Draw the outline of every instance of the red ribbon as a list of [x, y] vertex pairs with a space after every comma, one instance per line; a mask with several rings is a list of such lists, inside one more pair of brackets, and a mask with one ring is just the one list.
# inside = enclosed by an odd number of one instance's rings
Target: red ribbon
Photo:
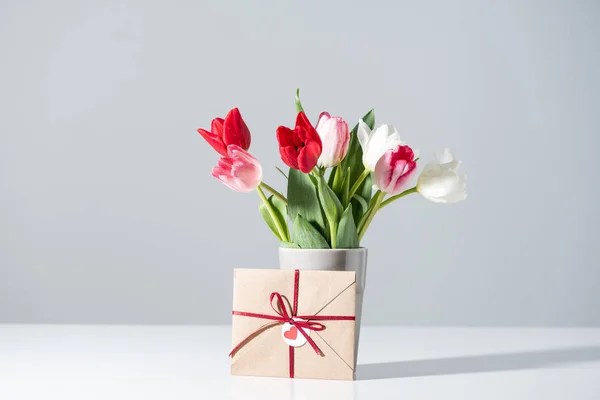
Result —
[[[305, 337], [307, 341], [318, 355], [325, 356], [305, 330], [321, 331], [325, 329], [324, 325], [320, 323], [311, 321], [320, 320], [355, 320], [355, 316], [323, 316], [319, 315], [305, 316], [297, 316], [298, 302], [299, 280], [299, 270], [295, 270], [294, 281], [294, 293], [292, 310], [288, 313], [287, 304], [280, 293], [276, 292], [271, 293], [269, 300], [271, 307], [277, 315], [262, 314], [236, 311], [232, 311], [232, 315], [244, 316], [248, 317], [264, 319], [275, 321], [273, 325], [264, 326], [249, 335], [233, 348], [229, 355], [231, 357], [242, 347], [252, 339], [266, 329], [287, 322], [293, 326]], [[294, 347], [289, 345], [289, 364], [290, 378], [294, 378]], [[273, 306], [273, 299], [276, 299], [277, 308]], [[302, 320], [293, 319], [298, 318]]]

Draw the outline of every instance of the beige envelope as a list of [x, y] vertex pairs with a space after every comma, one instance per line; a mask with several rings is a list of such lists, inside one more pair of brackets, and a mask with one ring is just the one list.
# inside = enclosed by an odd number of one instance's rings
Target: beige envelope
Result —
[[[241, 375], [281, 377], [289, 377], [289, 347], [282, 337], [282, 324], [270, 320], [245, 316], [233, 315], [232, 328], [232, 349], [254, 332], [256, 332], [231, 358], [231, 375]], [[306, 331], [322, 352], [323, 356], [317, 354], [309, 343], [294, 349], [294, 378], [336, 379], [347, 380], [354, 380], [354, 340], [355, 320], [332, 321], [319, 320], [326, 328], [321, 331]], [[355, 316], [355, 271], [299, 271], [298, 316]], [[271, 293], [278, 292], [292, 304], [293, 299], [294, 279], [294, 270], [287, 270], [234, 269], [233, 310], [237, 311], [278, 316], [271, 307], [269, 299]]]

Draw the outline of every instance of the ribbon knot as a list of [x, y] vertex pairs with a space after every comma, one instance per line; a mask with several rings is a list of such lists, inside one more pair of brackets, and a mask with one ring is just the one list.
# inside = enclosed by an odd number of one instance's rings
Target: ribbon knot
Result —
[[[270, 298], [271, 308], [281, 317], [280, 322], [286, 322], [297, 328], [297, 329], [306, 339], [317, 354], [323, 356], [323, 354], [319, 348], [306, 331], [307, 330], [321, 331], [325, 329], [324, 325], [320, 323], [304, 319], [297, 318], [297, 295], [293, 306], [289, 312], [288, 311], [289, 303], [285, 301], [283, 296], [277, 292], [272, 292]], [[275, 298], [277, 307], [273, 304]]]

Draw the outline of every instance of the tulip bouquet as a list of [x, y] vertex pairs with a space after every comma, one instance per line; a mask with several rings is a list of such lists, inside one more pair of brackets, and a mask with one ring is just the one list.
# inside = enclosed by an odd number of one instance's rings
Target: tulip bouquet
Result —
[[306, 116], [297, 90], [296, 95], [297, 116], [294, 127], [278, 126], [276, 136], [282, 161], [290, 168], [287, 174], [277, 167], [287, 180], [287, 196], [262, 181], [262, 167], [259, 161], [248, 152], [251, 142], [250, 132], [238, 109], [232, 109], [225, 118], [214, 118], [210, 130], [197, 129], [201, 136], [222, 156], [211, 174], [233, 190], [240, 192], [257, 191], [262, 201], [259, 206], [260, 214], [283, 247], [320, 249], [339, 248], [358, 248], [377, 212], [402, 197], [415, 193], [435, 203], [454, 203], [466, 199], [466, 175], [458, 170], [460, 164], [448, 148], [437, 154], [434, 160], [425, 165], [414, 187], [408, 187], [417, 170], [418, 157], [415, 151], [404, 142], [394, 127], [386, 124], [375, 126], [374, 111], [369, 111], [351, 131], [344, 119], [322, 112], [314, 126]]

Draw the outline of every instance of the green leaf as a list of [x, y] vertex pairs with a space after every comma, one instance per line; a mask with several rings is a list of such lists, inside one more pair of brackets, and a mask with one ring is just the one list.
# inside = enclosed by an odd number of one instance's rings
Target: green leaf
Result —
[[350, 183], [350, 170], [348, 167], [348, 169], [344, 175], [344, 176], [341, 187], [341, 195], [342, 203], [343, 207], [347, 207], [349, 203], [349, 199]]
[[[370, 174], [358, 189], [357, 194], [361, 197], [368, 203], [370, 203], [372, 198], [372, 193], [373, 189], [372, 184], [372, 178]], [[358, 212], [355, 208], [354, 215], [355, 222], [357, 225], [361, 218], [363, 213]]]
[[[340, 165], [343, 171], [347, 171], [349, 167], [351, 171], [350, 182], [351, 186], [363, 172], [364, 168], [362, 161], [362, 149], [357, 137], [358, 123], [352, 130], [350, 134], [351, 138], [350, 139], [349, 149], [346, 156]], [[375, 122], [374, 110], [372, 109], [361, 119], [373, 130]]]
[[317, 179], [314, 175], [310, 174], [308, 176], [315, 188], [316, 186], [317, 188], [318, 183]]
[[[277, 218], [280, 222], [284, 229], [287, 229], [286, 217], [286, 205], [280, 199], [273, 196], [269, 196], [268, 200], [272, 207], [275, 213]], [[262, 201], [259, 205], [259, 211], [261, 215], [269, 227], [275, 235], [279, 240], [285, 240], [285, 238], [281, 238], [277, 229], [276, 222], [272, 219], [267, 207]]]
[[279, 167], [275, 166], [275, 168], [286, 178], [284, 179], [288, 179], [288, 177]]
[[330, 248], [329, 244], [320, 232], [309, 222], [298, 213], [294, 221], [292, 230], [294, 241], [300, 248], [309, 249], [326, 249]]
[[333, 188], [334, 186], [334, 182], [336, 174], [338, 170], [338, 166], [336, 166], [332, 168], [328, 179], [328, 185]]
[[296, 111], [299, 112], [304, 112], [304, 110], [300, 99], [299, 88], [297, 88], [295, 97]]
[[369, 203], [361, 196], [357, 194], [355, 195], [354, 195], [352, 200], [352, 204], [355, 204], [354, 209], [355, 207], [353, 214], [361, 213], [362, 214], [366, 213], [369, 208]]
[[330, 246], [331, 248], [331, 229], [327, 220], [325, 222], [326, 226], [324, 231], [322, 234], [325, 239]]
[[359, 240], [356, 226], [354, 220], [353, 216], [352, 205], [350, 204], [347, 209], [343, 213], [338, 227], [337, 236], [337, 248], [359, 248]]
[[340, 199], [341, 197], [341, 189], [344, 177], [344, 170], [336, 166], [335, 171], [335, 175], [333, 181], [334, 182], [329, 184], [329, 185]]
[[[338, 168], [343, 168], [344, 171], [350, 171], [350, 186], [351, 188], [358, 178], [364, 171], [362, 160], [363, 153], [357, 136], [358, 124], [352, 129], [348, 153]], [[356, 193], [362, 197], [368, 202], [371, 198], [371, 194], [366, 192], [371, 189], [371, 180], [369, 176], [359, 187]], [[374, 110], [372, 109], [361, 119], [372, 129], [374, 128], [375, 122]], [[355, 207], [353, 212], [355, 219], [355, 223], [359, 222], [361, 215], [361, 210], [359, 207]], [[350, 202], [356, 202], [353, 198]]]
[[305, 220], [313, 224], [321, 233], [325, 232], [325, 225], [315, 185], [312, 181], [310, 176], [298, 170], [290, 168], [288, 176], [289, 177], [287, 190], [288, 204], [288, 214], [290, 221], [295, 221], [298, 214], [302, 215]]
[[278, 197], [272, 196], [268, 199], [273, 208], [281, 224], [287, 232], [289, 238], [289, 230], [287, 222], [287, 204], [282, 200]]
[[283, 241], [281, 242], [280, 243], [280, 247], [289, 248], [300, 248], [296, 243], [292, 243]]
[[363, 183], [359, 188], [357, 192], [360, 196], [364, 198], [367, 202], [370, 202], [373, 196], [373, 188], [372, 175], [369, 175], [364, 181]]
[[280, 236], [274, 221], [273, 220], [270, 215], [266, 207], [262, 202], [260, 205], [259, 203], [259, 211], [264, 220], [275, 236], [281, 241], [282, 239]]
[[331, 188], [330, 188], [322, 175], [317, 180], [318, 184], [317, 188], [319, 199], [325, 213], [328, 222], [330, 226], [335, 226], [341, 216], [343, 208], [338, 198]]

